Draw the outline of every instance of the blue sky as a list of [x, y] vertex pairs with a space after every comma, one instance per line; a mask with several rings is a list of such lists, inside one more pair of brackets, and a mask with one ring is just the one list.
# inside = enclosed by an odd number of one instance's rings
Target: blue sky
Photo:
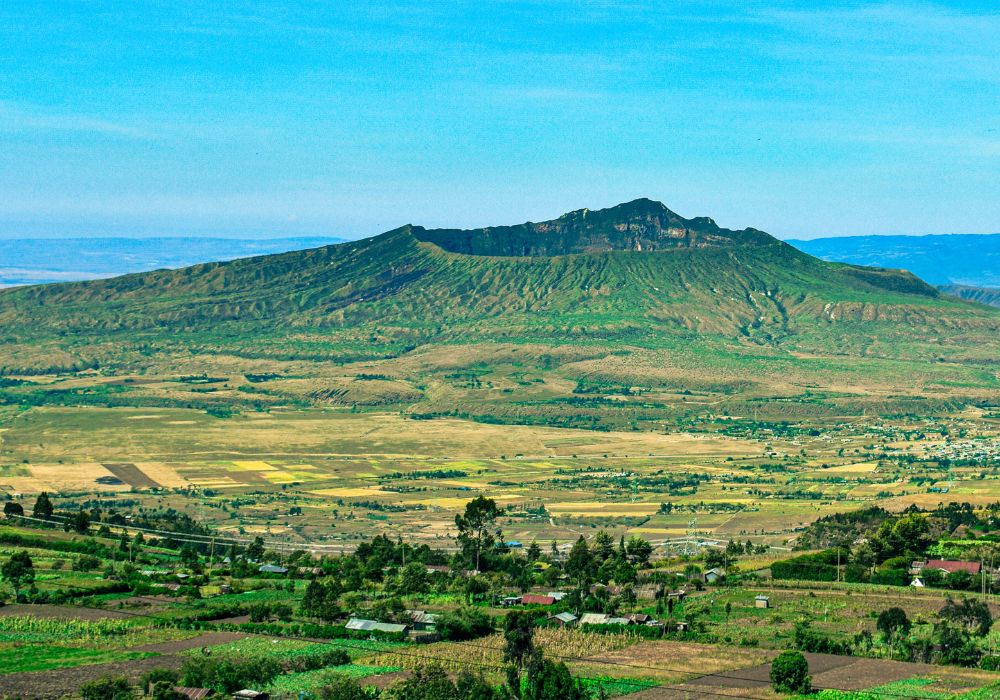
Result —
[[542, 220], [581, 207], [596, 208], [643, 196], [659, 199], [684, 216], [707, 215], [730, 227], [756, 226], [783, 237], [881, 233], [1000, 232], [1000, 17], [988, 2], [565, 2], [554, 0], [467, 2], [129, 2], [13, 0], [0, 4], [0, 237], [43, 235], [369, 235], [409, 222], [432, 226], [476, 226]]

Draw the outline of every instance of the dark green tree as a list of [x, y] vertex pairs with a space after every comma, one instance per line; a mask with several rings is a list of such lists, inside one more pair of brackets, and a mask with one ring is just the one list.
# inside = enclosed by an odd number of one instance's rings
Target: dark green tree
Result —
[[86, 511], [81, 509], [74, 514], [69, 524], [74, 531], [80, 534], [86, 534], [89, 530], [91, 518], [90, 514]]
[[33, 515], [37, 518], [47, 519], [51, 517], [54, 509], [50, 499], [48, 493], [43, 491], [39, 494], [33, 507]]
[[526, 611], [514, 611], [507, 616], [504, 623], [504, 641], [503, 660], [507, 665], [508, 684], [512, 692], [519, 697], [521, 685], [521, 671], [535, 652], [534, 639], [534, 629], [535, 625], [533, 616]]
[[535, 653], [532, 657], [526, 671], [522, 700], [588, 700], [589, 694], [581, 684], [573, 678], [565, 664], [561, 662], [554, 662], [544, 658], [541, 653]]
[[404, 567], [399, 576], [398, 587], [399, 592], [404, 595], [414, 595], [424, 593], [429, 590], [429, 581], [426, 565], [418, 562], [411, 562]]
[[458, 539], [468, 560], [474, 562], [475, 570], [480, 570], [482, 551], [491, 549], [502, 537], [501, 533], [496, 524], [500, 512], [494, 500], [485, 497], [479, 496], [466, 504], [464, 514], [457, 514], [455, 520], [459, 533]]
[[647, 565], [653, 550], [652, 544], [641, 537], [633, 535], [627, 541], [625, 547], [628, 556], [633, 565], [641, 567]]
[[265, 552], [264, 541], [261, 536], [257, 536], [247, 548], [246, 553], [247, 559], [254, 562], [259, 562], [263, 560]]
[[122, 676], [115, 677], [107, 676], [83, 684], [80, 688], [80, 696], [85, 700], [134, 700], [135, 692], [126, 677]]
[[877, 619], [876, 628], [888, 638], [900, 634], [905, 634], [910, 630], [911, 624], [904, 610], [898, 607], [891, 607], [881, 612]]
[[335, 673], [324, 678], [325, 684], [316, 692], [321, 700], [368, 700], [371, 696], [362, 688], [357, 680], [345, 674]]
[[565, 566], [566, 573], [575, 579], [581, 588], [590, 581], [595, 563], [587, 543], [582, 534], [574, 544], [567, 559]]
[[541, 551], [536, 541], [532, 541], [531, 545], [529, 547], [526, 552], [526, 557], [529, 562], [533, 562], [538, 561], [541, 557]]
[[4, 513], [8, 518], [18, 516], [24, 516], [24, 509], [20, 504], [14, 501], [7, 501], [4, 505]]
[[0, 568], [0, 575], [11, 584], [14, 591], [15, 600], [19, 600], [22, 590], [30, 586], [35, 581], [35, 572], [32, 561], [27, 551], [22, 550], [13, 554]]
[[940, 617], [947, 621], [964, 626], [970, 633], [984, 636], [989, 633], [993, 623], [993, 619], [988, 606], [980, 600], [969, 598], [964, 598], [957, 604], [950, 596], [939, 613]]
[[776, 692], [806, 694], [811, 691], [811, 678], [809, 674], [808, 663], [803, 654], [798, 651], [784, 651], [775, 658], [771, 665], [770, 678], [772, 686]]

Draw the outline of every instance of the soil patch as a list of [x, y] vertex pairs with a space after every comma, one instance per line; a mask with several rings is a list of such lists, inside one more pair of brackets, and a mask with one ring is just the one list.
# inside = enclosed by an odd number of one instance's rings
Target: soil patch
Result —
[[142, 489], [150, 489], [161, 488], [160, 484], [153, 480], [134, 464], [130, 463], [106, 463], [102, 465], [116, 477], [126, 483], [135, 488]]

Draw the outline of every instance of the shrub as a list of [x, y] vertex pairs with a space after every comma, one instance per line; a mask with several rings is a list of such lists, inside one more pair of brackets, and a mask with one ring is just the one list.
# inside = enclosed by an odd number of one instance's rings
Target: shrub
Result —
[[84, 554], [74, 560], [72, 570], [85, 572], [92, 571], [98, 568], [101, 562], [97, 557], [90, 555]]
[[332, 674], [327, 684], [320, 688], [316, 694], [322, 700], [368, 700], [369, 696], [361, 687], [357, 680], [346, 675], [342, 674]]
[[489, 635], [493, 632], [493, 620], [489, 615], [477, 608], [465, 608], [452, 612], [443, 613], [438, 619], [435, 627], [442, 640], [449, 641], [462, 641], [474, 639]]
[[772, 663], [770, 673], [770, 680], [775, 691], [783, 693], [809, 693], [811, 689], [811, 678], [808, 672], [808, 664], [802, 653], [797, 651], [784, 651]]
[[83, 700], [134, 700], [135, 696], [134, 690], [130, 685], [127, 678], [123, 677], [106, 676], [83, 684], [80, 689], [80, 693]]
[[244, 688], [256, 686], [263, 687], [270, 683], [282, 670], [280, 665], [276, 660], [265, 658], [257, 658], [245, 660], [200, 658], [193, 658], [186, 662], [182, 670], [184, 685], [191, 687], [208, 687], [222, 693], [231, 693]]

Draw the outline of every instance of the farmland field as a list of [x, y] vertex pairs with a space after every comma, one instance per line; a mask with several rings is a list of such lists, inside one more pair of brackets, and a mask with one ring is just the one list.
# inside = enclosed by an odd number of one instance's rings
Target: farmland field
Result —
[[[660, 544], [688, 537], [746, 538], [776, 546], [788, 546], [801, 528], [819, 517], [877, 502], [897, 511], [914, 504], [925, 508], [956, 499], [984, 506], [1000, 499], [1000, 479], [988, 456], [999, 449], [1000, 420], [968, 411], [931, 418], [866, 419], [791, 429], [773, 422], [734, 430], [724, 421], [694, 429], [669, 429], [656, 432], [600, 432], [531, 426], [499, 426], [449, 418], [414, 420], [396, 413], [354, 412], [340, 409], [278, 410], [219, 418], [197, 410], [78, 407], [39, 407], [2, 414], [0, 490], [15, 498], [45, 491], [72, 501], [134, 501], [186, 511], [225, 535], [236, 538], [257, 534], [321, 548], [348, 547], [373, 528], [447, 546], [453, 515], [475, 494], [487, 493], [508, 510], [504, 528], [512, 540], [569, 540], [596, 526], [640, 534]], [[966, 465], [941, 467], [942, 455], [983, 454]], [[241, 504], [238, 512], [225, 507], [236, 498]]]

